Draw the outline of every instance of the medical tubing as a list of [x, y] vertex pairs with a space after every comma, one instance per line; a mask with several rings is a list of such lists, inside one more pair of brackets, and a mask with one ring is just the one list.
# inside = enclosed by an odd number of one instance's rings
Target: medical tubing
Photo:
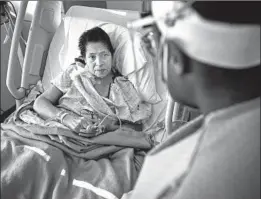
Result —
[[12, 20], [12, 18], [10, 14], [6, 8], [4, 6], [5, 11], [7, 14], [11, 24], [14, 26], [14, 24]]
[[[160, 117], [164, 110], [164, 108], [162, 108], [162, 109], [158, 115], [150, 125], [149, 127], [148, 127], [144, 130], [142, 131], [145, 132], [149, 130], [154, 126], [157, 121], [159, 121], [159, 117]], [[151, 132], [151, 134], [152, 134], [152, 133]]]
[[7, 3], [9, 3], [11, 5], [15, 15], [15, 17], [17, 17], [17, 13], [13, 4], [11, 1], [7, 1]]
[[[5, 7], [5, 9], [8, 15], [9, 19], [11, 23], [10, 22], [9, 26], [11, 30], [12, 35], [14, 31], [13, 32], [12, 25], [15, 27], [15, 25], [13, 21], [9, 12], [8, 13]], [[27, 43], [23, 37], [21, 33], [20, 37], [24, 44], [26, 45]], [[17, 18], [17, 13], [16, 16]]]
[[[15, 25], [12, 19], [10, 14], [6, 8], [4, 8], [8, 16], [9, 20], [10, 21], [8, 30], [7, 31], [6, 23], [4, 23], [5, 27], [6, 28], [8, 37], [11, 38], [12, 37], [14, 32], [13, 27], [15, 27]], [[11, 35], [8, 34], [11, 32]], [[10, 32], [9, 30], [10, 28]], [[22, 36], [21, 37], [22, 39]]]
[[[8, 13], [10, 19], [10, 23], [11, 22], [9, 26], [11, 30], [12, 35], [14, 31], [14, 29], [13, 31], [12, 24], [15, 28], [15, 25], [10, 15], [10, 13]], [[21, 33], [20, 37], [24, 44], [27, 45], [27, 43], [23, 37]]]
[[6, 38], [10, 39], [11, 38], [14, 31], [13, 32], [12, 24], [14, 27], [14, 24], [10, 15], [7, 9], [6, 8], [5, 6], [4, 9], [8, 16], [10, 22], [9, 25], [8, 30], [5, 22], [4, 24], [7, 34]]
[[[110, 116], [110, 114], [109, 114], [105, 116], [97, 126], [99, 126], [100, 128], [101, 125], [108, 116]], [[120, 125], [120, 130], [122, 126], [122, 121], [120, 119], [117, 115], [115, 115], [119, 121]]]
[[18, 90], [15, 85], [14, 82], [13, 74], [15, 74], [15, 60], [16, 52], [18, 48], [18, 45], [22, 29], [23, 24], [23, 20], [25, 13], [28, 1], [22, 1], [21, 4], [18, 14], [17, 20], [15, 25], [13, 37], [12, 41], [11, 46], [8, 64], [7, 75], [6, 84], [10, 92], [13, 96], [13, 97], [17, 99], [20, 99], [24, 98], [25, 94], [25, 90]]
[[[109, 114], [105, 116], [97, 126], [98, 126], [102, 125], [100, 124], [103, 123], [104, 120], [109, 116], [111, 115]], [[120, 124], [120, 129], [122, 125], [122, 123], [119, 117], [115, 114], [115, 115], [117, 118]], [[91, 111], [89, 112], [92, 112], [93, 115], [93, 112]], [[82, 115], [81, 111], [80, 114]], [[88, 111], [90, 110], [86, 110]]]
[[7, 36], [10, 37], [9, 33], [9, 29], [7, 27], [5, 22], [4, 25], [4, 26], [6, 30]]

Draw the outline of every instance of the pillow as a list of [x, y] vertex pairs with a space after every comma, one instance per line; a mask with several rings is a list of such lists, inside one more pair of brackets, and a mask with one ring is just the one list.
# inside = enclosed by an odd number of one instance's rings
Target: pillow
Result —
[[[74, 58], [79, 56], [80, 52], [78, 48], [78, 40], [80, 36], [83, 32], [96, 26], [101, 27], [109, 36], [111, 40], [113, 47], [115, 51], [113, 58], [113, 65], [120, 71], [122, 75], [129, 77], [129, 79], [134, 85], [138, 90], [142, 91], [141, 96], [142, 100], [152, 104], [158, 103], [161, 99], [156, 90], [155, 78], [154, 77], [154, 72], [151, 60], [148, 60], [149, 57], [142, 45], [140, 33], [136, 32], [134, 38], [135, 54], [137, 62], [138, 76], [138, 82], [134, 76], [135, 70], [133, 50], [132, 49], [132, 42], [130, 38], [129, 32], [127, 28], [114, 24], [109, 23], [97, 20], [90, 20], [82, 18], [66, 17], [64, 22], [65, 32], [65, 42], [61, 52], [60, 52], [59, 56], [62, 63], [60, 63], [63, 69], [69, 65], [74, 62]], [[62, 59], [63, 56], [66, 59]]]
[[143, 67], [137, 71], [135, 71], [131, 73], [127, 76], [129, 80], [133, 83], [135, 87], [139, 92], [139, 93], [143, 100], [153, 104], [155, 104], [161, 101], [161, 98], [158, 92], [157, 93], [157, 88], [155, 82], [155, 69], [153, 65], [153, 61], [150, 55], [149, 56], [145, 49], [144, 48], [144, 57], [145, 55], [147, 61]]

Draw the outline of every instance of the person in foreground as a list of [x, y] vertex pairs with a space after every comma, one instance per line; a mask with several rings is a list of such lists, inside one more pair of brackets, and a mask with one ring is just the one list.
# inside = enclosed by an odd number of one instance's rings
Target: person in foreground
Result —
[[[204, 1], [194, 2], [177, 15], [172, 14], [176, 8], [183, 8], [184, 4], [176, 1], [167, 2], [165, 14], [154, 7], [163, 8], [164, 2], [152, 2], [152, 12], [155, 18], [158, 31], [168, 45], [168, 62], [163, 67], [163, 77], [174, 100], [189, 106], [198, 107], [203, 115], [185, 125], [147, 155], [142, 169], [133, 191], [127, 194], [122, 198], [140, 199], [260, 199], [260, 87], [261, 83], [260, 74], [260, 18], [258, 14], [260, 10], [260, 2], [208, 2]], [[172, 16], [177, 17], [173, 22]]]
[[52, 82], [52, 86], [36, 99], [34, 105], [34, 109], [44, 120], [53, 119], [61, 123], [76, 133], [88, 136], [95, 136], [101, 133], [111, 131], [118, 129], [120, 125], [140, 131], [142, 125], [142, 121], [148, 118], [151, 113], [151, 106], [141, 101], [133, 85], [125, 77], [121, 76], [117, 70], [112, 65], [113, 48], [109, 37], [105, 31], [98, 27], [96, 27], [83, 33], [79, 39], [79, 47], [81, 56], [75, 59], [76, 62], [68, 67], [65, 71], [56, 77]]

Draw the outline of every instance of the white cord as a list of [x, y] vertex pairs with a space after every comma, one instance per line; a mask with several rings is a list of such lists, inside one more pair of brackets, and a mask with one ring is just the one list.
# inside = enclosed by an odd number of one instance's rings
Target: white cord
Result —
[[[9, 27], [11, 30], [12, 35], [14, 31], [13, 30], [12, 26], [15, 27], [15, 25], [12, 19], [11, 15], [6, 8], [4, 8], [6, 13], [7, 13], [10, 23], [9, 22]], [[24, 44], [27, 45], [27, 43], [23, 37], [22, 34], [20, 37]]]
[[162, 135], [160, 143], [161, 142], [162, 144], [163, 139], [165, 136], [166, 132], [166, 128], [164, 128], [164, 131]]
[[[159, 118], [162, 114], [165, 109], [165, 108], [166, 107], [162, 108], [161, 112], [158, 114], [157, 118], [154, 119], [154, 120], [149, 127], [148, 127], [144, 130], [142, 131], [145, 132], [151, 129], [156, 123], [159, 119]], [[166, 105], [165, 104], [165, 106], [166, 106]]]
[[[106, 115], [98, 125], [100, 128], [100, 126], [109, 115], [110, 117], [110, 114]], [[122, 126], [122, 121], [120, 119], [117, 115], [115, 115], [119, 121], [120, 125], [120, 130]]]
[[6, 30], [7, 34], [4, 40], [3, 44], [6, 44], [9, 39], [10, 39], [9, 32], [8, 28], [7, 27], [5, 22], [4, 25], [4, 26]]

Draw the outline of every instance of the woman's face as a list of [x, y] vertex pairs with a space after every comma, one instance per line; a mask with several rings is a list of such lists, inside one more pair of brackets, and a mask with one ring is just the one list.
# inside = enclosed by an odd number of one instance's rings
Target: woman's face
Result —
[[88, 67], [88, 71], [97, 77], [102, 78], [103, 78], [109, 74], [110, 72], [111, 74], [112, 60], [112, 56], [109, 50], [105, 44], [101, 42], [89, 42], [86, 47], [86, 53], [85, 57], [86, 63], [86, 67]]

